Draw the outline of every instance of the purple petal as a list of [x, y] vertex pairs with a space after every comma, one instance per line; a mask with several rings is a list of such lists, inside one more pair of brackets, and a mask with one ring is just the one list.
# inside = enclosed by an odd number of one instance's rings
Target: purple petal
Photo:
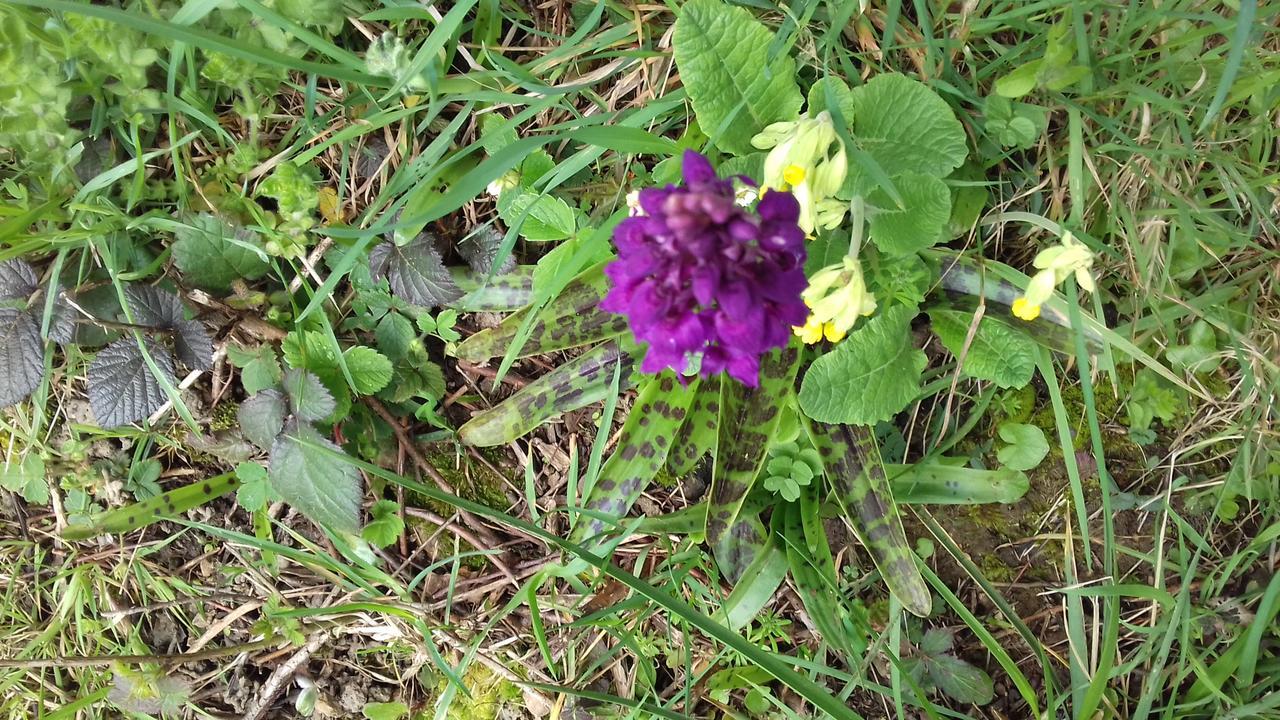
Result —
[[692, 150], [686, 149], [682, 157], [682, 174], [686, 183], [691, 185], [715, 181], [719, 179], [709, 161], [702, 155]]

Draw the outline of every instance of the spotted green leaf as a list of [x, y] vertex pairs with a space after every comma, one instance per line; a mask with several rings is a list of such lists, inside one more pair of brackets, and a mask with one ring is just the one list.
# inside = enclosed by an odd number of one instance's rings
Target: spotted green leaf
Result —
[[717, 437], [719, 417], [720, 377], [703, 380], [691, 408], [668, 456], [667, 463], [668, 470], [677, 477], [687, 475], [707, 452], [713, 449]]
[[717, 538], [713, 539], [713, 553], [722, 574], [730, 583], [736, 585], [749, 574], [752, 565], [757, 563], [761, 555], [769, 551], [768, 532], [757, 514], [740, 512], [738, 516]]
[[241, 483], [234, 473], [226, 473], [206, 480], [171, 490], [144, 501], [113, 510], [96, 517], [86, 524], [72, 524], [63, 531], [63, 537], [69, 540], [81, 540], [108, 533], [125, 533], [145, 526], [167, 517], [173, 517], [218, 498], [234, 490]]
[[[620, 518], [624, 516], [665, 462], [672, 438], [685, 417], [696, 392], [697, 383], [682, 386], [669, 371], [660, 376], [649, 379], [641, 388], [622, 430], [617, 446], [602, 467], [585, 504], [586, 509], [609, 517]], [[580, 541], [599, 535], [610, 526], [605, 519], [585, 516], [575, 529], [573, 537]]]
[[507, 272], [490, 277], [466, 268], [451, 268], [454, 281], [465, 294], [453, 302], [448, 303], [448, 307], [467, 312], [510, 312], [518, 310], [529, 304], [533, 298], [533, 279], [535, 266], [518, 266]]
[[868, 427], [845, 425], [829, 426], [813, 422], [810, 426], [811, 436], [824, 460], [824, 465], [835, 495], [844, 510], [860, 540], [867, 549], [893, 595], [913, 614], [923, 617], [928, 615], [931, 605], [931, 598], [906, 539], [872, 431]]
[[787, 574], [788, 564], [786, 552], [779, 547], [758, 516], [739, 515], [735, 528], [741, 527], [750, 529], [740, 534], [731, 533], [728, 537], [735, 537], [738, 548], [751, 547], [750, 553], [741, 553], [741, 560], [751, 559], [750, 564], [744, 564], [732, 580], [734, 587], [722, 606], [726, 625], [735, 631], [746, 627], [770, 601]]
[[603, 264], [599, 264], [587, 270], [571, 281], [558, 296], [539, 310], [527, 308], [509, 316], [497, 327], [484, 330], [468, 338], [456, 348], [455, 355], [460, 359], [471, 362], [480, 362], [503, 355], [523, 324], [528, 312], [537, 312], [529, 336], [518, 352], [517, 357], [527, 357], [577, 347], [619, 335], [627, 329], [626, 317], [601, 311], [597, 306], [608, 290], [607, 278], [603, 275]]
[[498, 405], [476, 415], [458, 430], [459, 438], [466, 444], [484, 447], [505, 444], [529, 432], [551, 418], [604, 399], [611, 390], [615, 368], [622, 362], [621, 379], [623, 388], [629, 385], [631, 360], [616, 342], [607, 341], [535, 380]]
[[796, 590], [809, 616], [824, 640], [843, 654], [847, 662], [860, 658], [866, 649], [866, 642], [854, 629], [853, 621], [847, 608], [840, 600], [834, 563], [818, 506], [816, 488], [811, 486], [802, 494], [800, 503], [787, 503], [776, 511], [781, 521], [780, 534], [784, 541], [790, 570]]
[[749, 490], [761, 468], [782, 407], [792, 390], [800, 356], [797, 346], [793, 345], [770, 352], [761, 361], [759, 386], [751, 389], [735, 381], [727, 380], [721, 383], [720, 407], [721, 411], [712, 477], [711, 508], [708, 515], [707, 536], [714, 549], [723, 547], [720, 540], [734, 524]]

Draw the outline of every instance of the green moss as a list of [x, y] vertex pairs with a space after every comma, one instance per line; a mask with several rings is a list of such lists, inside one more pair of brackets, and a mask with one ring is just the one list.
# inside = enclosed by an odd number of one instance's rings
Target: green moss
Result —
[[[482, 462], [476, 461], [467, 454], [459, 456], [452, 447], [441, 443], [428, 448], [425, 454], [427, 460], [462, 498], [504, 511], [509, 507], [503, 479]], [[410, 506], [426, 508], [443, 517], [450, 517], [457, 508], [447, 503], [438, 501], [411, 490], [406, 490], [405, 503]], [[410, 526], [433, 531], [439, 526], [420, 518], [410, 518]], [[480, 569], [487, 564], [485, 558], [472, 556], [462, 561], [465, 566]], [[499, 455], [489, 449], [482, 449], [480, 453], [496, 467]], [[467, 542], [459, 540], [458, 552], [469, 552], [478, 550]]]
[[212, 416], [209, 422], [209, 430], [214, 432], [227, 429], [239, 427], [238, 412], [240, 404], [232, 401], [227, 401], [218, 404], [214, 409]]
[[[446, 711], [445, 717], [449, 720], [495, 720], [501, 711], [508, 708], [514, 709], [523, 706], [522, 694], [518, 686], [497, 676], [485, 666], [474, 661], [461, 679], [470, 696], [455, 690], [452, 701]], [[449, 678], [442, 678], [436, 686], [436, 691], [443, 694], [449, 686]]]

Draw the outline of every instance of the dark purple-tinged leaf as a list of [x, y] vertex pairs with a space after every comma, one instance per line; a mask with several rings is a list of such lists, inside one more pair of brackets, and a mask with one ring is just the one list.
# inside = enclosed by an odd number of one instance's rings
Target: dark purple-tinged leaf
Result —
[[271, 448], [277, 435], [282, 431], [288, 408], [284, 395], [278, 389], [270, 388], [251, 396], [242, 402], [238, 410], [238, 419], [245, 437], [260, 448], [267, 450]]
[[452, 274], [444, 265], [430, 235], [425, 233], [403, 247], [389, 241], [378, 245], [369, 254], [370, 275], [376, 280], [383, 277], [387, 278], [393, 293], [410, 304], [431, 308], [449, 304], [462, 296], [463, 292], [454, 281]]
[[508, 272], [490, 277], [482, 273], [476, 273], [466, 268], [450, 268], [456, 284], [465, 294], [448, 305], [453, 309], [470, 312], [514, 312], [528, 305], [533, 300], [533, 280], [535, 266], [518, 266]]
[[909, 612], [922, 617], [928, 616], [931, 606], [931, 597], [908, 544], [871, 429], [866, 427], [845, 425], [829, 426], [816, 422], [809, 425], [811, 437], [821, 456], [835, 495], [844, 510], [860, 540], [867, 549], [890, 590]]
[[23, 260], [17, 259], [10, 259], [0, 263], [0, 300], [25, 300], [38, 288], [38, 278], [33, 268]]
[[200, 321], [186, 319], [184, 305], [176, 293], [154, 286], [132, 285], [125, 289], [129, 307], [136, 324], [172, 331], [175, 352], [179, 360], [190, 369], [207, 370], [212, 369], [213, 359], [212, 342]]
[[[617, 336], [626, 331], [628, 325], [625, 317], [600, 310], [598, 304], [608, 290], [607, 278], [603, 274], [603, 264], [599, 264], [583, 272], [566, 285], [562, 292], [538, 311], [528, 336], [515, 357], [528, 357], [585, 345]], [[497, 327], [484, 330], [468, 338], [457, 347], [455, 353], [458, 358], [471, 362], [480, 362], [504, 355], [508, 347], [517, 335], [531, 309], [527, 308], [508, 317]]]
[[713, 449], [717, 438], [720, 406], [721, 378], [716, 377], [703, 380], [683, 425], [677, 435], [667, 459], [667, 468], [675, 477], [682, 477], [690, 473], [705, 454]]
[[301, 369], [289, 369], [284, 372], [282, 383], [293, 413], [300, 419], [310, 422], [318, 421], [331, 415], [336, 408], [336, 403], [331, 393], [314, 374]]
[[540, 377], [498, 405], [476, 415], [458, 430], [459, 439], [466, 444], [480, 447], [503, 445], [527, 433], [554, 417], [604, 399], [611, 390], [615, 368], [622, 362], [620, 387], [628, 387], [632, 359], [622, 352], [617, 343], [610, 341], [589, 350], [578, 357]]
[[[151, 371], [134, 337], [125, 337], [99, 350], [89, 368], [88, 378], [90, 407], [102, 428], [117, 427], [144, 419], [161, 407], [167, 399], [160, 383]], [[167, 350], [148, 338], [145, 342], [148, 355], [169, 385], [174, 382], [173, 358]]]
[[782, 408], [792, 392], [800, 355], [798, 347], [794, 344], [770, 352], [761, 361], [759, 386], [753, 389], [731, 380], [721, 380], [720, 416], [711, 491], [711, 504], [707, 520], [707, 537], [714, 550], [722, 550], [728, 542], [721, 540], [733, 527], [745, 499], [762, 465]]
[[22, 401], [38, 387], [44, 373], [43, 345], [38, 326], [28, 314], [15, 308], [0, 308], [0, 407], [7, 407]]
[[474, 272], [482, 277], [492, 274], [505, 274], [515, 269], [515, 259], [509, 254], [498, 268], [494, 267], [498, 252], [503, 242], [504, 234], [491, 226], [480, 229], [457, 244], [457, 250]]
[[81, 540], [109, 533], [124, 533], [143, 527], [166, 517], [175, 517], [193, 508], [198, 507], [232, 491], [241, 483], [233, 473], [227, 473], [209, 479], [171, 490], [141, 502], [116, 509], [95, 517], [90, 523], [71, 525], [63, 531], [63, 537], [69, 540]]
[[67, 345], [75, 341], [78, 324], [77, 319], [80, 313], [71, 305], [69, 295], [57, 287], [47, 334], [48, 339], [60, 345]]
[[342, 450], [307, 424], [290, 420], [272, 446], [268, 475], [272, 486], [287, 503], [310, 519], [333, 530], [353, 534], [358, 531], [360, 504], [362, 491], [359, 476], [354, 466], [340, 458]]
[[[623, 518], [665, 462], [672, 438], [683, 420], [696, 392], [696, 382], [683, 387], [669, 371], [650, 379], [642, 386], [622, 430], [617, 446], [601, 468], [595, 484], [585, 504], [586, 509], [614, 518]], [[583, 516], [571, 536], [581, 541], [597, 536], [611, 526], [605, 520]]]
[[180, 361], [189, 368], [206, 371], [213, 368], [213, 344], [203, 325], [197, 320], [182, 320], [175, 324], [173, 337], [175, 353]]

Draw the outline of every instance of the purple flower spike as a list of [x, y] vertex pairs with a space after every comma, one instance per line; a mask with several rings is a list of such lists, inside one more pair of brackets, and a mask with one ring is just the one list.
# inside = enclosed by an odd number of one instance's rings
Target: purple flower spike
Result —
[[749, 387], [757, 387], [760, 356], [789, 342], [792, 326], [803, 325], [809, 312], [799, 295], [806, 288], [804, 234], [798, 225], [799, 204], [788, 191], [770, 191], [760, 200], [754, 213], [736, 203], [733, 181], [720, 178], [704, 156], [686, 149], [683, 158], [683, 185], [643, 189], [638, 196], [641, 213], [620, 222], [613, 235], [619, 258], [604, 269], [614, 285], [601, 304], [603, 310], [626, 315], [636, 339], [649, 345], [640, 369], [651, 374], [670, 367], [682, 375], [693, 358], [700, 356], [699, 373], [707, 378], [723, 371]]

